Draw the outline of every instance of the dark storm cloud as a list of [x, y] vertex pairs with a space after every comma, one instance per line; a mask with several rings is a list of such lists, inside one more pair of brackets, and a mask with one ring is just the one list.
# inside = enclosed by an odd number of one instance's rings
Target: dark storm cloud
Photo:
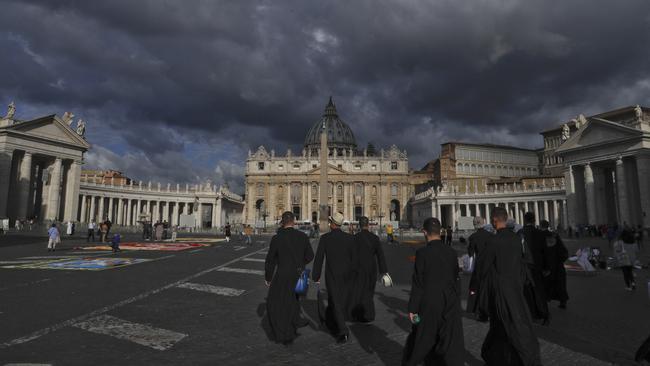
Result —
[[[649, 104], [650, 4], [646, 1], [496, 1], [329, 1], [325, 2], [171, 1], [3, 1], [0, 16], [1, 78], [0, 101], [15, 99], [45, 113], [74, 109], [77, 115], [92, 115], [90, 141], [97, 146], [114, 146], [105, 139], [116, 141], [117, 156], [107, 164], [122, 164], [129, 157], [149, 158], [149, 165], [122, 165], [138, 174], [180, 180], [185, 172], [164, 168], [177, 157], [189, 165], [186, 175], [219, 178], [237, 173], [229, 164], [241, 164], [247, 150], [263, 143], [283, 153], [286, 148], [299, 149], [308, 128], [318, 119], [329, 95], [334, 95], [341, 117], [351, 125], [360, 144], [371, 141], [380, 146], [396, 145], [408, 149], [413, 168], [436, 156], [441, 142], [448, 140], [505, 143], [534, 147], [542, 145], [537, 132], [583, 113], [590, 114], [630, 104]], [[196, 165], [187, 145], [201, 146], [230, 157]]]

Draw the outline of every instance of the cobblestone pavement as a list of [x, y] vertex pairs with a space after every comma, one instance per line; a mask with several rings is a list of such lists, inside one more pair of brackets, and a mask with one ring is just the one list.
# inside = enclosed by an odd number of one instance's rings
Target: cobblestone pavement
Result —
[[[396, 284], [393, 288], [379, 288], [376, 296], [377, 320], [369, 325], [351, 324], [351, 341], [340, 346], [318, 326], [314, 287], [302, 303], [305, 316], [312, 321], [292, 346], [286, 347], [269, 341], [264, 319], [266, 289], [261, 272], [269, 236], [256, 237], [251, 248], [236, 240], [230, 243], [218, 242], [203, 248], [176, 252], [132, 251], [115, 254], [74, 249], [86, 243], [80, 238], [64, 240], [63, 248], [53, 253], [46, 252], [43, 240], [27, 236], [0, 237], [0, 267], [45, 260], [64, 260], [68, 257], [121, 258], [151, 259], [149, 261], [118, 268], [94, 271], [15, 268], [0, 268], [0, 365], [15, 363], [62, 365], [145, 365], [294, 365], [308, 363], [323, 365], [398, 365], [406, 336], [410, 326], [405, 317], [412, 265], [408, 258], [415, 253], [416, 245], [385, 245], [390, 272]], [[571, 299], [567, 311], [552, 306], [553, 320], [550, 327], [536, 326], [545, 365], [583, 365], [632, 364], [632, 354], [650, 330], [650, 300], [644, 287], [633, 293], [623, 290], [622, 275], [617, 271], [604, 271], [592, 276], [570, 275], [568, 281]], [[488, 325], [464, 317], [466, 365], [482, 365], [480, 349]], [[648, 271], [638, 271], [639, 283], [647, 281]]]

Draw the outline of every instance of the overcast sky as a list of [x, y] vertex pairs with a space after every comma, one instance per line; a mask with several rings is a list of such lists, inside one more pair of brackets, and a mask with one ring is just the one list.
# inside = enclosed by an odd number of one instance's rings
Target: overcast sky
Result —
[[236, 190], [242, 192], [243, 166], [248, 151], [262, 144], [279, 152], [300, 151], [307, 129], [320, 118], [329, 95], [333, 96], [341, 118], [351, 126], [361, 147], [370, 141], [381, 148], [395, 144], [408, 151], [412, 169], [438, 156], [440, 143], [450, 140], [512, 144], [529, 148], [543, 145], [538, 132], [584, 113], [588, 115], [628, 105], [650, 105], [650, 1], [449, 0], [445, 1], [242, 1], [190, 0], [30, 1], [0, 1], [0, 109], [14, 99], [19, 120], [68, 111], [87, 121], [87, 136], [92, 148], [87, 157], [87, 167], [119, 169], [135, 179], [169, 182], [226, 181]]

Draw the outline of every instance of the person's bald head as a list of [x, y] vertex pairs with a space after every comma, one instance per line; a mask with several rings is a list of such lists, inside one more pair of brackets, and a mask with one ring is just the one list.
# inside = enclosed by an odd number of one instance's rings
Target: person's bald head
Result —
[[506, 209], [502, 207], [495, 207], [492, 211], [491, 215], [492, 219], [493, 225], [496, 229], [505, 228], [507, 225], [508, 218], [508, 214]]

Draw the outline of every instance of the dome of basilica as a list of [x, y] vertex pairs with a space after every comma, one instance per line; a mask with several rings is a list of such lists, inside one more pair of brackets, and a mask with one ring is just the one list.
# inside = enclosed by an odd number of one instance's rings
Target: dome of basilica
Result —
[[320, 120], [315, 123], [309, 130], [306, 136], [304, 144], [305, 148], [313, 151], [320, 147], [320, 139], [321, 129], [324, 123], [327, 129], [328, 148], [334, 148], [340, 151], [351, 149], [356, 152], [357, 144], [353, 133], [349, 126], [343, 121], [339, 117], [331, 97], [326, 107], [323, 115]]

